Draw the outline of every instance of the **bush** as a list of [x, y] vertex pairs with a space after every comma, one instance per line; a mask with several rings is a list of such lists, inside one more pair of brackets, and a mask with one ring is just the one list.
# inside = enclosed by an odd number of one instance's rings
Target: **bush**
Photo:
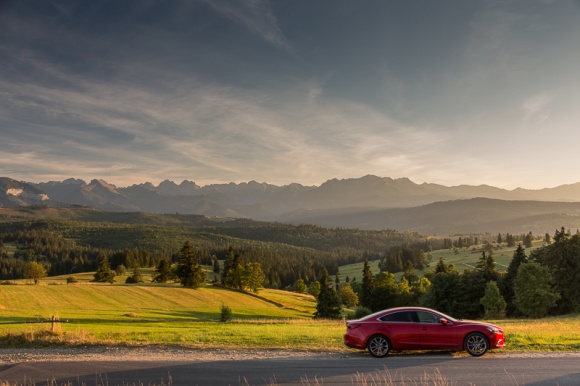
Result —
[[224, 304], [222, 304], [220, 310], [220, 321], [225, 322], [229, 321], [232, 317], [232, 311], [230, 307]]
[[67, 284], [71, 284], [78, 283], [78, 281], [75, 277], [71, 276], [69, 278], [68, 276], [66, 280]]
[[126, 267], [124, 265], [120, 264], [120, 266], [119, 264], [115, 270], [116, 275], [120, 276], [125, 275], [126, 271]]
[[372, 309], [362, 306], [358, 306], [355, 311], [354, 314], [348, 314], [348, 318], [351, 319], [360, 319], [372, 313]]

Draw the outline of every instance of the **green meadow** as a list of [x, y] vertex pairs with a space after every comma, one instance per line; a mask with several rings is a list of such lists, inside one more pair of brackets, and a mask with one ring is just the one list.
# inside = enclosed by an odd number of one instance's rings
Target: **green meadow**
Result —
[[[416, 270], [415, 273], [421, 278], [427, 270], [433, 269], [441, 257], [447, 264], [454, 264], [459, 272], [463, 272], [466, 269], [473, 269], [477, 263], [482, 254], [482, 245], [465, 248], [438, 250], [426, 253], [426, 257], [430, 262], [430, 266], [425, 270]], [[517, 246], [511, 247], [507, 247], [505, 243], [500, 245], [493, 243], [493, 255], [497, 270], [501, 272], [506, 271], [508, 266], [512, 259]], [[348, 276], [350, 281], [354, 278], [358, 281], [362, 280], [362, 272], [364, 263], [358, 263], [340, 266], [338, 275], [341, 282]], [[379, 260], [369, 261], [370, 268], [374, 275], [379, 273]], [[544, 242], [535, 240], [531, 248], [525, 249], [528, 256], [532, 250], [542, 246]], [[402, 276], [402, 272], [394, 275], [398, 279]]]
[[[333, 352], [349, 351], [342, 343], [342, 336], [345, 331], [344, 320], [313, 320], [316, 303], [312, 296], [277, 290], [264, 289], [257, 295], [246, 294], [214, 286], [194, 290], [183, 288], [175, 284], [159, 285], [89, 284], [85, 280], [73, 285], [62, 284], [65, 278], [43, 280], [39, 285], [22, 284], [0, 286], [0, 347], [10, 347], [58, 345], [176, 345], [184, 347], [234, 349], [238, 348], [288, 349]], [[537, 320], [504, 320], [492, 321], [503, 327], [506, 334], [507, 346], [503, 351], [580, 351], [580, 315]], [[225, 322], [219, 321], [223, 304], [232, 310], [232, 320]], [[31, 323], [48, 320], [53, 316], [67, 323]], [[15, 322], [29, 322], [25, 324], [10, 324]], [[90, 278], [86, 273], [81, 279]]]
[[[213, 286], [192, 290], [173, 285], [103, 285], [81, 283], [73, 285], [0, 285], [0, 346], [59, 344], [81, 345], [94, 344], [117, 344], [138, 345], [163, 344], [210, 348], [289, 348], [307, 350], [325, 347], [323, 342], [332, 341], [331, 350], [341, 349], [341, 336], [344, 331], [344, 321], [314, 321], [312, 317], [316, 304], [312, 296], [274, 290], [263, 290], [257, 295], [246, 294]], [[232, 319], [227, 322], [220, 322], [221, 308], [224, 304], [232, 310]], [[53, 332], [51, 323], [33, 323], [53, 318], [68, 321], [56, 324]], [[29, 322], [25, 324], [8, 324], [14, 322]]]

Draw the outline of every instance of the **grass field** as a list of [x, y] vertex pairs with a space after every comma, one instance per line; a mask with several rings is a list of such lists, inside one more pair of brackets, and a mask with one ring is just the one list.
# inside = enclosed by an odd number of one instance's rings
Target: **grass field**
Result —
[[[427, 253], [426, 255], [431, 261], [430, 266], [425, 271], [427, 271], [434, 268], [441, 257], [447, 264], [454, 264], [459, 272], [463, 272], [466, 268], [473, 268], [482, 254], [482, 245], [478, 246], [453, 250], [452, 249], [438, 250]], [[493, 257], [496, 263], [496, 267], [498, 271], [505, 271], [512, 259], [517, 246], [513, 247], [507, 247], [505, 243], [499, 246], [494, 243]], [[348, 276], [351, 281], [354, 277], [359, 283], [362, 279], [362, 272], [364, 263], [358, 263], [341, 266], [339, 270], [339, 279], [342, 283]], [[380, 272], [378, 265], [380, 261], [376, 260], [369, 263], [372, 273], [376, 274]], [[529, 255], [530, 251], [543, 245], [543, 241], [533, 241], [532, 248], [526, 249], [526, 254]], [[424, 270], [416, 270], [416, 274], [420, 277], [424, 276]], [[399, 273], [395, 275], [398, 280], [403, 273]]]
[[[172, 344], [201, 347], [247, 347], [312, 349], [312, 342], [336, 341], [335, 348], [341, 348], [341, 335], [344, 331], [344, 321], [312, 321], [316, 303], [311, 296], [273, 290], [262, 290], [258, 296], [250, 295], [211, 286], [196, 290], [187, 289], [172, 285], [111, 285], [80, 284], [76, 285], [0, 285], [0, 345], [41, 344], [45, 342], [75, 344]], [[46, 333], [51, 328], [51, 324], [4, 324], [10, 322], [25, 321], [32, 322], [49, 319], [53, 316], [69, 321], [57, 325], [56, 332]], [[223, 304], [231, 308], [233, 320], [226, 323], [220, 322], [220, 311]]]
[[[263, 290], [256, 296], [211, 286], [196, 290], [187, 289], [174, 285], [102, 285], [82, 283], [73, 285], [0, 285], [0, 347], [31, 345], [35, 346], [59, 344], [82, 345], [112, 344], [117, 345], [155, 345], [159, 344], [209, 348], [248, 348], [289, 349], [338, 352], [347, 350], [343, 345], [344, 321], [318, 321], [312, 319], [316, 303], [311, 296], [276, 290]], [[580, 315], [538, 320], [507, 320], [493, 321], [505, 329], [507, 346], [503, 351], [580, 351]], [[67, 319], [68, 323], [57, 323], [51, 332], [51, 324], [5, 324], [20, 321], [33, 322], [53, 317]], [[233, 319], [228, 322], [219, 322], [222, 304], [231, 308]]]

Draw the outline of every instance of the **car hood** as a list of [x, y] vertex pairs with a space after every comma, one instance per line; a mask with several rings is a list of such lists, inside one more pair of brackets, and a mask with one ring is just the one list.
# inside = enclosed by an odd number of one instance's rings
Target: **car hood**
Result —
[[485, 322], [470, 320], [458, 320], [457, 322], [459, 323], [472, 325], [476, 325], [494, 328], [498, 329], [503, 330], [500, 326]]

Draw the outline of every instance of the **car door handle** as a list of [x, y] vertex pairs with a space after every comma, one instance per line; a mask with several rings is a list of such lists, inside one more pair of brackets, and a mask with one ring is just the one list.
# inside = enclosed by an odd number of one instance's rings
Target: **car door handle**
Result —
[[427, 327], [422, 327], [422, 330], [427, 330]]

